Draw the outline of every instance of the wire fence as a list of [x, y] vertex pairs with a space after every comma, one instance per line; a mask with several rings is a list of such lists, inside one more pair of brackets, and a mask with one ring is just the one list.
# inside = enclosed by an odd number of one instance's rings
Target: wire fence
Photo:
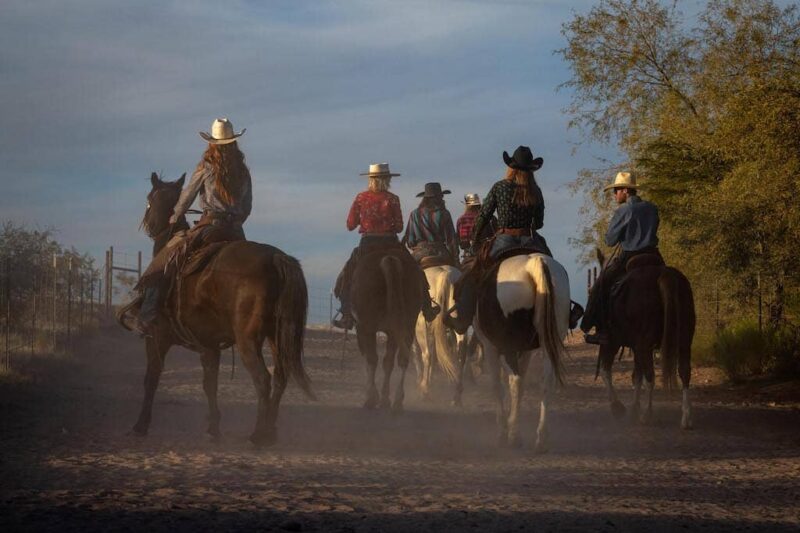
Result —
[[70, 252], [62, 253], [54, 252], [46, 262], [43, 257], [37, 257], [38, 261], [30, 262], [29, 258], [21, 259], [10, 254], [5, 254], [0, 265], [0, 306], [2, 330], [2, 368], [9, 369], [12, 365], [14, 354], [23, 353], [59, 352], [71, 349], [74, 340], [99, 324], [103, 287], [102, 278], [90, 259]]

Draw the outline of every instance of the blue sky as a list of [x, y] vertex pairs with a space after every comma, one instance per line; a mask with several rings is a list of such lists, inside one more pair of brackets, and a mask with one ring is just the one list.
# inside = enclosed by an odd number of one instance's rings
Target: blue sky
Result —
[[467, 192], [485, 193], [504, 170], [501, 153], [524, 143], [546, 162], [536, 176], [547, 200], [544, 233], [557, 259], [568, 269], [576, 299], [585, 300], [585, 275], [566, 239], [577, 233], [580, 198], [571, 198], [565, 186], [581, 168], [598, 165], [594, 157], [615, 157], [612, 147], [576, 144], [579, 134], [567, 130], [567, 117], [561, 114], [571, 95], [555, 88], [569, 78], [568, 68], [553, 51], [563, 46], [560, 28], [573, 11], [586, 12], [593, 2], [456, 1], [172, 2], [4, 0], [0, 24], [0, 99], [3, 109], [0, 218], [42, 227], [55, 226], [60, 241], [100, 256], [108, 245], [130, 252], [142, 249], [149, 258], [150, 241], [137, 231], [152, 170], [172, 180], [194, 168], [205, 146], [197, 132], [208, 129], [214, 117], [228, 116], [237, 129], [248, 128], [241, 141], [254, 181], [254, 211], [245, 228], [249, 238], [277, 245], [302, 261], [311, 285], [326, 291], [359, 237], [343, 226], [350, 201], [366, 183], [358, 175], [372, 162], [386, 162], [403, 175], [392, 182], [406, 217], [425, 181], [439, 181], [454, 192], [447, 200], [454, 217], [461, 213], [460, 199]]

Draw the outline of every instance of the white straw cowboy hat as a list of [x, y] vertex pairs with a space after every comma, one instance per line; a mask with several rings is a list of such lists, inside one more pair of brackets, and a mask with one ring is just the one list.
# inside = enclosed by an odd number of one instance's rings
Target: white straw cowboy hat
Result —
[[200, 132], [200, 136], [210, 144], [215, 144], [219, 145], [226, 144], [236, 141], [238, 137], [242, 136], [247, 131], [244, 129], [238, 133], [234, 133], [233, 127], [230, 121], [226, 118], [218, 118], [212, 123], [211, 132], [212, 133]]
[[389, 163], [377, 163], [373, 164], [370, 164], [368, 173], [360, 173], [360, 176], [377, 177], [387, 177], [400, 176], [400, 173], [391, 173], [389, 167]]
[[632, 173], [628, 172], [618, 172], [613, 183], [611, 185], [607, 185], [603, 190], [606, 191], [617, 188], [623, 188], [640, 189], [641, 185], [637, 185], [636, 178]]
[[462, 203], [468, 206], [481, 205], [481, 199], [477, 193], [468, 193], [464, 195], [464, 199]]

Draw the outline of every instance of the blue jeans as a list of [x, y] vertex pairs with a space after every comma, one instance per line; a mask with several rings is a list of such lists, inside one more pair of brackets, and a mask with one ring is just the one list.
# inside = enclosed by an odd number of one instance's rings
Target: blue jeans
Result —
[[499, 256], [505, 250], [522, 247], [527, 248], [535, 248], [548, 255], [552, 256], [544, 238], [535, 232], [531, 235], [526, 235], [518, 236], [500, 233], [496, 235], [490, 251], [490, 257], [495, 258]]

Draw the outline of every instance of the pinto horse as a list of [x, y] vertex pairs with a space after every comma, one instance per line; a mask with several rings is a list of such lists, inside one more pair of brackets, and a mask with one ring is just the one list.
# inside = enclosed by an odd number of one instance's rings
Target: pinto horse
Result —
[[[443, 314], [439, 314], [432, 322], [427, 322], [421, 312], [416, 321], [416, 340], [419, 347], [420, 363], [418, 367], [419, 386], [423, 399], [429, 399], [433, 368], [437, 362], [451, 383], [456, 384], [452, 404], [458, 406], [462, 405], [463, 379], [464, 367], [467, 354], [466, 335], [460, 334], [446, 328], [443, 319]], [[449, 309], [454, 303], [454, 286], [462, 274], [460, 270], [451, 265], [429, 266], [424, 270], [430, 289], [430, 297], [444, 309]]]
[[[543, 453], [548, 447], [548, 408], [554, 388], [563, 381], [562, 359], [565, 353], [563, 341], [569, 326], [570, 300], [568, 276], [562, 265], [548, 255], [536, 253], [508, 257], [493, 267], [478, 287], [477, 307], [473, 325], [475, 333], [483, 346], [485, 356], [489, 362], [494, 391], [497, 402], [498, 441], [519, 448], [522, 442], [519, 432], [519, 411], [523, 393], [525, 376], [532, 353], [539, 346], [543, 354], [543, 389], [537, 433], [536, 450]], [[506, 409], [505, 391], [500, 377], [503, 367], [508, 375], [509, 409]], [[457, 299], [461, 289], [457, 283], [456, 287]]]
[[[204, 268], [186, 277], [177, 289], [171, 292], [159, 317], [153, 335], [146, 338], [147, 368], [144, 382], [145, 394], [140, 414], [133, 430], [134, 434], [145, 435], [150, 425], [153, 400], [167, 353], [171, 346], [179, 344], [200, 353], [203, 369], [203, 386], [209, 405], [209, 434], [218, 438], [220, 417], [217, 401], [217, 389], [221, 347], [235, 345], [253, 381], [258, 397], [257, 426], [249, 439], [257, 446], [271, 445], [276, 439], [276, 423], [280, 402], [289, 377], [293, 378], [306, 394], [313, 398], [309, 379], [303, 366], [302, 347], [307, 314], [307, 288], [299, 262], [273, 246], [238, 240], [223, 246]], [[154, 242], [153, 257], [180, 232], [189, 228], [184, 216], [173, 226], [168, 223], [181, 192], [186, 174], [175, 182], [164, 182], [153, 172], [142, 226]], [[274, 376], [270, 375], [263, 358], [262, 349], [266, 338], [274, 360]], [[126, 329], [127, 313], [137, 305], [135, 301], [119, 312], [118, 319]], [[180, 328], [191, 336], [190, 342], [174, 328], [176, 317], [180, 317]]]
[[[663, 384], [668, 391], [676, 387], [676, 369], [682, 383], [682, 406], [681, 427], [689, 430], [692, 426], [692, 412], [689, 390], [691, 374], [691, 347], [696, 321], [692, 290], [688, 279], [677, 269], [660, 264], [639, 266], [631, 269], [611, 301], [611, 315], [610, 342], [599, 347], [597, 369], [606, 385], [613, 415], [621, 419], [627, 411], [618, 398], [612, 382], [612, 367], [616, 355], [624, 346], [633, 350], [634, 360], [633, 380], [634, 392], [631, 414], [632, 419], [648, 422], [652, 419], [652, 403], [655, 377], [653, 352], [656, 348], [660, 349]], [[648, 390], [647, 408], [644, 414], [640, 414], [640, 400], [643, 379], [647, 382]], [[604, 255], [598, 250], [598, 259], [604, 268], [607, 264]], [[630, 261], [641, 262], [640, 256]]]
[[[405, 376], [411, 354], [415, 324], [422, 305], [418, 274], [411, 269], [416, 267], [407, 252], [398, 247], [368, 252], [361, 256], [354, 271], [351, 289], [351, 298], [356, 324], [356, 333], [359, 348], [367, 363], [367, 397], [363, 407], [370, 409], [377, 407], [386, 408], [390, 406], [396, 414], [403, 410]], [[380, 394], [374, 384], [378, 358], [376, 334], [380, 331], [386, 333], [387, 339], [383, 363], [384, 377]], [[393, 403], [390, 399], [390, 382], [396, 359], [401, 371]]]

